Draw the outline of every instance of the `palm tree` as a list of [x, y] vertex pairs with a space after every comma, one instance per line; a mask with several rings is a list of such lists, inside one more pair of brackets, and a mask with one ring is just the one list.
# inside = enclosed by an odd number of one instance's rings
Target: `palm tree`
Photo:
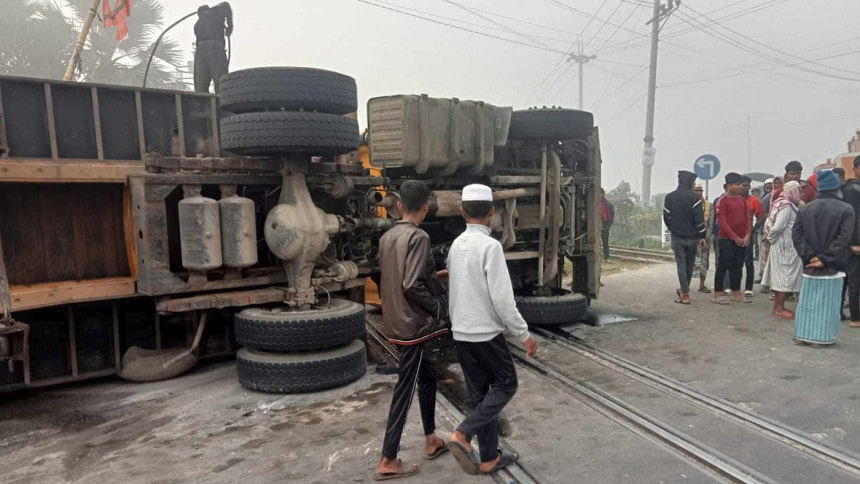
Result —
[[70, 30], [61, 8], [52, 1], [22, 0], [5, 0], [0, 22], [0, 43], [3, 47], [0, 51], [0, 73], [30, 77], [61, 78], [64, 71], [64, 62], [71, 56], [74, 40], [69, 41], [68, 34]]
[[[127, 19], [129, 35], [123, 40], [117, 43], [114, 28], [106, 28], [100, 23], [93, 25], [87, 45], [81, 57], [80, 78], [93, 82], [140, 86], [142, 82], [145, 66], [151, 52], [153, 42], [162, 30], [165, 10], [157, 0], [136, 0], [133, 5], [131, 14]], [[150, 69], [148, 85], [153, 86], [180, 89], [189, 88], [182, 81], [178, 70], [184, 64], [184, 53], [177, 42], [165, 38], [159, 46]], [[74, 14], [72, 24], [78, 26], [82, 24], [92, 0], [68, 0]]]
[[[0, 45], [5, 46], [0, 55], [0, 73], [33, 77], [61, 78], [73, 48], [77, 35], [92, 3], [92, 0], [66, 0], [62, 7], [53, 0], [3, 0], [4, 8], [0, 20]], [[127, 21], [129, 36], [117, 43], [114, 28], [106, 28], [99, 22], [94, 22], [89, 34], [76, 75], [76, 80], [111, 84], [138, 86], [142, 84], [144, 70], [151, 51], [153, 42], [160, 32], [163, 24], [164, 10], [157, 0], [136, 0]], [[179, 68], [184, 65], [185, 55], [177, 42], [165, 38], [158, 49], [150, 69], [148, 86], [176, 89], [189, 89], [188, 85], [183, 82]]]

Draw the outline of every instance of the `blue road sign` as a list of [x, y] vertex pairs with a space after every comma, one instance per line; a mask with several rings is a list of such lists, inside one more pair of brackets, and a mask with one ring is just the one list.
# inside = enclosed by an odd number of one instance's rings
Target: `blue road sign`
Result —
[[704, 154], [695, 160], [693, 169], [698, 178], [704, 180], [710, 180], [716, 177], [720, 170], [720, 162], [718, 158], [711, 154]]

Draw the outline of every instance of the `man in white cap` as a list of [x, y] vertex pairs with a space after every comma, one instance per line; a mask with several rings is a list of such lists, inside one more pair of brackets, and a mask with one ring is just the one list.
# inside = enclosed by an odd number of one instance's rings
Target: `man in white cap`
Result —
[[[503, 333], [506, 329], [515, 339], [523, 344], [529, 356], [534, 356], [537, 346], [516, 306], [512, 286], [501, 243], [491, 236], [489, 224], [494, 212], [492, 190], [485, 185], [474, 184], [464, 187], [461, 200], [461, 213], [468, 227], [452, 244], [448, 256], [449, 286], [449, 303], [453, 337], [456, 343], [458, 356], [474, 408], [449, 439], [449, 448], [463, 470], [469, 474], [492, 473], [515, 462], [519, 455], [500, 452], [498, 446], [498, 415], [517, 391], [517, 378], [513, 362]], [[480, 449], [480, 461], [472, 448], [471, 441], [476, 435]]]

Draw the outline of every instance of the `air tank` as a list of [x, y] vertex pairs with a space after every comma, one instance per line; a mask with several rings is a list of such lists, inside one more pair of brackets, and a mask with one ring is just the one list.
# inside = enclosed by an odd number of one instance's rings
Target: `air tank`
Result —
[[222, 197], [219, 201], [223, 262], [225, 266], [233, 268], [243, 268], [255, 265], [258, 261], [255, 212], [255, 203], [250, 199], [236, 195], [235, 188], [226, 189], [222, 187]]
[[184, 185], [184, 198], [178, 202], [182, 265], [189, 270], [204, 271], [219, 268], [222, 264], [221, 231], [219, 209], [219, 204], [215, 200], [200, 195], [200, 185]]

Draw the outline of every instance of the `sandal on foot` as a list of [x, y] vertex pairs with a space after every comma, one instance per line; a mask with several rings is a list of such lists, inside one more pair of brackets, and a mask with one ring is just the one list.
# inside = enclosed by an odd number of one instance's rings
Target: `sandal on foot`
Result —
[[517, 462], [519, 457], [518, 453], [506, 453], [500, 450], [499, 451], [500, 456], [499, 460], [493, 468], [485, 472], [481, 471], [482, 474], [490, 474], [498, 471], [508, 466]]
[[793, 319], [795, 318], [795, 314], [790, 311], [787, 310], [785, 311], [771, 313], [773, 314], [773, 316], [784, 319]]
[[474, 448], [471, 452], [467, 450], [465, 446], [459, 442], [449, 440], [447, 445], [451, 454], [456, 460], [459, 465], [464, 472], [470, 475], [477, 475], [479, 472], [479, 464], [474, 452]]
[[704, 286], [698, 289], [699, 292], [706, 293], [711, 293], [712, 291], [708, 287]]
[[860, 328], [860, 321], [851, 321], [847, 324], [849, 327]]
[[423, 458], [426, 460], [433, 460], [437, 458], [445, 453], [449, 451], [447, 444], [443, 443], [442, 446], [438, 447], [434, 452], [429, 454], [425, 453]]
[[417, 464], [413, 464], [406, 469], [405, 470], [402, 461], [398, 458], [398, 468], [397, 472], [391, 473], [381, 473], [377, 472], [373, 478], [376, 481], [380, 481], [389, 480], [412, 476], [419, 472], [420, 468]]

